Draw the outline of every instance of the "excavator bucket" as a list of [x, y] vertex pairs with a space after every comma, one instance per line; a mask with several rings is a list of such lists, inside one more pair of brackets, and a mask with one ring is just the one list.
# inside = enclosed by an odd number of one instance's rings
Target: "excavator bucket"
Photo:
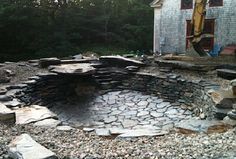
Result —
[[205, 56], [209, 56], [209, 54], [201, 47], [199, 43], [192, 43], [192, 46], [197, 53], [202, 57]]

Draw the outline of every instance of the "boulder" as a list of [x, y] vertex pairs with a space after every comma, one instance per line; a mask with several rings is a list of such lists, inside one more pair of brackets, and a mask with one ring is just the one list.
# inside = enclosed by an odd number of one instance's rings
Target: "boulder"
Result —
[[14, 112], [8, 108], [4, 105], [0, 103], [0, 122], [5, 123], [15, 123], [16, 121], [16, 117], [15, 112]]
[[48, 66], [55, 65], [59, 65], [61, 63], [60, 59], [54, 57], [52, 58], [43, 58], [39, 60], [39, 66], [42, 68], [47, 68]]
[[230, 90], [225, 90], [213, 91], [209, 92], [209, 94], [212, 100], [217, 108], [226, 109], [232, 109], [233, 104], [236, 103], [236, 96], [234, 95], [233, 94], [232, 90], [228, 89]]
[[127, 58], [120, 56], [101, 56], [100, 59], [101, 62], [106, 64], [110, 66], [126, 67], [129, 66], [144, 66], [145, 64], [143, 62]]
[[46, 119], [51, 118], [56, 118], [56, 114], [52, 113], [48, 108], [41, 106], [35, 105], [33, 105], [29, 107], [26, 107], [15, 110], [16, 116], [16, 124], [27, 124], [32, 123]]
[[191, 119], [190, 120], [182, 121], [176, 124], [175, 126], [180, 133], [186, 134], [201, 133], [205, 133], [209, 134], [214, 133], [221, 133], [225, 132], [231, 128], [232, 128], [231, 126], [220, 121], [201, 120]]
[[67, 64], [56, 66], [52, 66], [49, 68], [51, 72], [57, 73], [60, 74], [77, 75], [89, 75], [94, 74], [96, 69], [89, 64], [87, 63], [81, 63], [77, 64]]
[[14, 159], [57, 159], [56, 154], [51, 151], [47, 149], [35, 141], [27, 134], [23, 134], [19, 136], [18, 136], [8, 145], [9, 149], [8, 152], [10, 157]]

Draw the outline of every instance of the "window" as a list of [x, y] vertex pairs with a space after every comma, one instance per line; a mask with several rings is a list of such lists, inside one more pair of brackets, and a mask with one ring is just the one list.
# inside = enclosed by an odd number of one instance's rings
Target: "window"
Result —
[[223, 6], [223, 0], [209, 0], [209, 6], [212, 7], [219, 6]]
[[[214, 35], [215, 21], [214, 19], [206, 19], [205, 22], [204, 27], [203, 34], [209, 34]], [[204, 49], [205, 50], [209, 51], [213, 49], [214, 43], [214, 37], [208, 37], [210, 38], [205, 38], [201, 40], [200, 44]], [[191, 35], [191, 21], [189, 20], [187, 20], [187, 29], [186, 31], [187, 37]], [[189, 48], [190, 44], [189, 45], [189, 41], [186, 37], [186, 48]]]
[[192, 9], [193, 7], [193, 0], [181, 0], [181, 9]]

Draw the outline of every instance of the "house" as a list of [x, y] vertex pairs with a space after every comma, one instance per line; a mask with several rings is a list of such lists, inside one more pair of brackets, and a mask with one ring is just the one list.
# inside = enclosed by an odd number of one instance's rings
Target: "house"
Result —
[[[154, 45], [153, 52], [174, 53], [185, 53], [188, 47], [188, 41], [186, 38], [190, 33], [190, 25], [194, 4], [194, 0], [155, 0], [150, 4], [154, 9]], [[209, 0], [207, 7], [207, 12], [204, 30], [205, 33], [209, 33], [214, 35], [214, 37], [205, 39], [202, 41], [202, 45], [206, 50], [210, 50], [216, 45], [223, 47], [228, 46], [226, 45], [236, 44], [236, 0]]]

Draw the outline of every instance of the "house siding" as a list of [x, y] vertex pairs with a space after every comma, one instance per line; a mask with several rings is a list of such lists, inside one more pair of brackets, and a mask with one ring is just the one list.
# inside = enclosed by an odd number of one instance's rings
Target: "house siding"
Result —
[[[181, 0], [165, 0], [162, 7], [154, 9], [155, 18], [154, 29], [154, 51], [169, 53], [174, 53], [172, 52], [181, 53], [186, 53], [186, 20], [191, 20], [192, 16], [193, 9], [181, 10]], [[234, 0], [224, 0], [224, 5], [220, 7], [207, 7], [207, 12], [206, 19], [215, 19], [215, 33], [214, 38], [215, 44], [218, 44], [223, 47], [229, 44], [235, 44], [236, 42], [236, 1]], [[161, 40], [164, 44], [160, 46]]]

